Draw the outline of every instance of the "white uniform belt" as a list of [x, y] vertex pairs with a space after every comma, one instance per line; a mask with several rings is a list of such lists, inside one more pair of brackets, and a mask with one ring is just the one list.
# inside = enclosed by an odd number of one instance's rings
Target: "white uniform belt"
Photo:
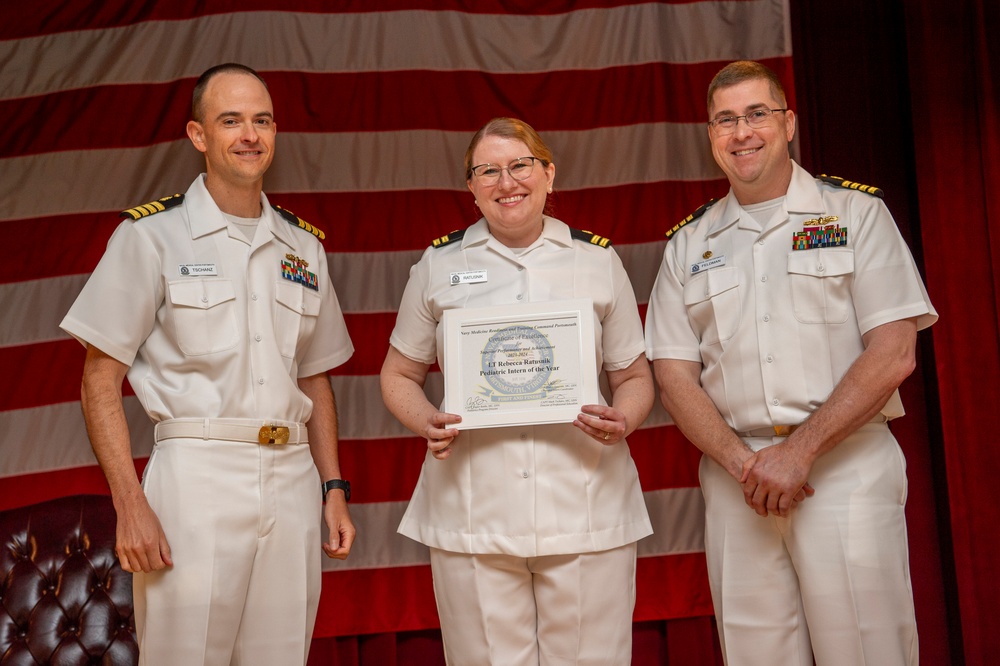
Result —
[[[792, 425], [777, 425], [745, 431], [735, 431], [741, 437], [785, 437], [789, 436], [803, 424], [794, 424]], [[888, 420], [885, 415], [880, 413], [873, 418], [869, 423], [886, 423]]]
[[290, 422], [243, 419], [170, 419], [155, 424], [154, 435], [157, 442], [173, 438], [184, 438], [244, 442], [268, 445], [300, 444], [309, 442], [306, 424]]

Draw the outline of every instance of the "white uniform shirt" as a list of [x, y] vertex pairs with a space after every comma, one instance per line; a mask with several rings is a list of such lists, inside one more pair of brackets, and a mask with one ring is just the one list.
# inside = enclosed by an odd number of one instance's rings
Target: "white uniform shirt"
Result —
[[[448, 459], [436, 460], [428, 452], [418, 483], [398, 532], [433, 547], [461, 553], [497, 553], [525, 557], [606, 550], [630, 543], [652, 533], [634, 464], [624, 443], [602, 446], [570, 424], [475, 429], [461, 432]], [[589, 297], [593, 300], [597, 371], [624, 369], [643, 353], [642, 328], [632, 287], [615, 250], [573, 240], [569, 227], [555, 219], [545, 218], [542, 236], [526, 250], [511, 250], [490, 235], [485, 219], [468, 228], [462, 239], [438, 248], [429, 248], [411, 270], [390, 342], [400, 353], [417, 362], [443, 365], [443, 311], [455, 308], [524, 303]], [[451, 273], [486, 270], [487, 282], [451, 284]]]
[[[821, 405], [864, 349], [861, 335], [882, 324], [916, 316], [919, 330], [931, 325], [937, 319], [911, 255], [884, 203], [877, 197], [816, 180], [793, 161], [793, 176], [781, 208], [762, 229], [730, 193], [677, 233], [668, 242], [648, 306], [646, 324], [647, 354], [650, 359], [677, 359], [703, 363], [702, 384], [729, 425], [739, 431], [801, 423]], [[834, 217], [824, 222], [846, 229], [846, 246], [793, 249], [793, 234], [802, 231], [808, 220]], [[887, 419], [902, 416], [903, 410], [897, 392], [882, 410]]]
[[[194, 181], [180, 205], [135, 221], [123, 221], [111, 238], [106, 252], [60, 326], [70, 334], [130, 366], [128, 379], [141, 403], [154, 422], [176, 418], [242, 418], [308, 422], [313, 404], [298, 388], [296, 379], [320, 373], [346, 362], [354, 351], [329, 277], [325, 249], [313, 234], [294, 227], [274, 211], [262, 193], [262, 214], [252, 245], [228, 223], [205, 187], [203, 174]], [[317, 290], [283, 277], [282, 261], [292, 264], [291, 275], [314, 276]], [[304, 261], [298, 266], [290, 257]]]

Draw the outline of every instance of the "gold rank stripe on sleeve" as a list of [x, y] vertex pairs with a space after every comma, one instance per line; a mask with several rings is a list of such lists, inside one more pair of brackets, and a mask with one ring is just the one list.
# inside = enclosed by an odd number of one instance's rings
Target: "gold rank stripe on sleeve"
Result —
[[325, 232], [300, 218], [290, 211], [284, 209], [277, 205], [272, 204], [272, 208], [280, 214], [287, 222], [312, 234], [320, 240], [324, 240], [326, 236]]
[[464, 229], [451, 232], [450, 233], [435, 239], [431, 242], [431, 246], [435, 248], [440, 248], [452, 243], [460, 240], [464, 237], [465, 231]]
[[129, 217], [134, 221], [165, 210], [181, 204], [184, 198], [184, 194], [177, 194], [165, 197], [152, 202], [144, 204], [125, 210], [120, 213], [121, 218]]
[[675, 233], [688, 224], [701, 217], [710, 207], [716, 203], [717, 199], [713, 198], [708, 201], [669, 230], [665, 232], [668, 241]]
[[611, 241], [609, 238], [601, 236], [592, 232], [570, 227], [571, 235], [574, 239], [580, 240], [590, 244], [597, 245], [604, 248], [607, 248], [611, 246]]
[[825, 174], [820, 174], [818, 179], [836, 186], [848, 189], [857, 190], [880, 198], [884, 198], [884, 192], [880, 188], [851, 181], [835, 176], [829, 176]]

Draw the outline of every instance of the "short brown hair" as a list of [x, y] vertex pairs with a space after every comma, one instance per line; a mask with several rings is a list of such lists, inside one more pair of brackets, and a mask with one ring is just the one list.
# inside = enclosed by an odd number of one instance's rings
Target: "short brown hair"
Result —
[[773, 97], [783, 106], [787, 105], [784, 89], [780, 80], [773, 70], [758, 62], [754, 61], [743, 60], [730, 63], [718, 72], [712, 80], [708, 88], [707, 99], [707, 111], [711, 114], [714, 95], [717, 90], [730, 87], [749, 80], [762, 79], [768, 81]]
[[240, 73], [252, 76], [258, 80], [267, 90], [267, 84], [256, 71], [249, 67], [238, 63], [224, 63], [210, 68], [203, 73], [196, 82], [192, 95], [191, 118], [197, 122], [202, 122], [202, 100], [209, 81], [217, 75], [225, 73]]

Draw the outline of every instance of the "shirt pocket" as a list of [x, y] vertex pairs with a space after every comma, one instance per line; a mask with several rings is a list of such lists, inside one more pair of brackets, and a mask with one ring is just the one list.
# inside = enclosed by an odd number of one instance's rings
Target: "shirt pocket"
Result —
[[281, 355], [286, 358], [294, 359], [301, 340], [303, 345], [310, 339], [316, 327], [320, 310], [321, 298], [319, 292], [286, 280], [279, 280], [276, 285], [275, 335]]
[[813, 250], [795, 251], [788, 255], [787, 269], [790, 277], [793, 311], [797, 322], [808, 324], [839, 324], [847, 321], [852, 304], [850, 293], [854, 270], [853, 250], [841, 248], [818, 248]]
[[738, 329], [741, 321], [742, 311], [741, 305], [739, 272], [737, 267], [714, 268], [696, 276], [684, 285], [683, 296], [688, 315], [693, 327], [698, 334], [702, 344], [718, 344], [731, 339]]
[[186, 355], [192, 356], [209, 354], [233, 348], [240, 341], [237, 321], [235, 288], [229, 279], [186, 279], [181, 281], [168, 283], [168, 295], [175, 339], [181, 351]]

